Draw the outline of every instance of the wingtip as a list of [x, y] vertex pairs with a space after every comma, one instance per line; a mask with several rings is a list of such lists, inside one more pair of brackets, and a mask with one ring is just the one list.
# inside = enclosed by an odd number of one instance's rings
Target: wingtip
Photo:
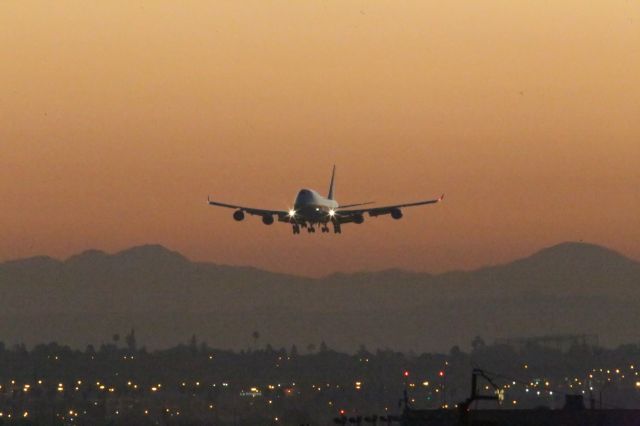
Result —
[[445, 195], [444, 193], [439, 197], [438, 201], [440, 202], [444, 200]]

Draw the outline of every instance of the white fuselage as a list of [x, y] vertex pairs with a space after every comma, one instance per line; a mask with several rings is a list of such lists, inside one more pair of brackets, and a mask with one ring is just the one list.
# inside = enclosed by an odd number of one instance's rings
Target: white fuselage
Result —
[[297, 222], [322, 223], [328, 223], [331, 219], [331, 213], [335, 211], [340, 205], [334, 200], [325, 198], [315, 191], [308, 189], [303, 189], [298, 192], [294, 202], [295, 218]]

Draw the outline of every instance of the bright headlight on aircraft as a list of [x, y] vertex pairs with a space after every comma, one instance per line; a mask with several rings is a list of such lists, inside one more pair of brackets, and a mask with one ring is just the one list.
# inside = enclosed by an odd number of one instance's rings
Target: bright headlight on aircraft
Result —
[[330, 209], [328, 213], [330, 217], [334, 217], [335, 215], [335, 210], [331, 209]]
[[293, 209], [290, 209], [288, 213], [289, 217], [294, 217], [296, 213], [297, 212]]

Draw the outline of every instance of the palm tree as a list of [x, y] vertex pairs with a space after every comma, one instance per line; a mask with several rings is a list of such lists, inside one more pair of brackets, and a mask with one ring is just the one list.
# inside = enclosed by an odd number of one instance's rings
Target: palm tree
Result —
[[257, 351], [258, 348], [257, 343], [260, 337], [260, 333], [258, 331], [254, 331], [252, 334], [252, 335], [254, 342], [254, 346]]

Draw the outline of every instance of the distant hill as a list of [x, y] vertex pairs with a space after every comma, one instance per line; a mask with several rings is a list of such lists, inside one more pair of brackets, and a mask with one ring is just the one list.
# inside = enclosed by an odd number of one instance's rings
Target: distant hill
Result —
[[37, 257], [0, 263], [0, 294], [3, 310], [0, 316], [0, 339], [8, 343], [23, 342], [29, 344], [53, 340], [80, 345], [108, 340], [111, 335], [135, 327], [141, 341], [152, 348], [187, 340], [193, 333], [216, 347], [246, 347], [254, 343], [250, 334], [256, 329], [262, 336], [260, 344], [271, 343], [276, 346], [296, 343], [301, 347], [323, 340], [338, 349], [353, 350], [363, 343], [371, 349], [382, 347], [406, 350], [447, 350], [454, 344], [465, 346], [478, 334], [489, 340], [498, 337], [566, 333], [599, 333], [601, 342], [609, 345], [640, 340], [640, 311], [634, 301], [640, 300], [640, 263], [601, 246], [579, 243], [562, 243], [510, 263], [469, 271], [458, 271], [435, 275], [397, 270], [333, 275], [316, 279], [274, 273], [247, 267], [235, 267], [190, 261], [180, 254], [158, 245], [146, 245], [111, 254], [96, 250], [89, 250], [61, 261], [46, 257]]

